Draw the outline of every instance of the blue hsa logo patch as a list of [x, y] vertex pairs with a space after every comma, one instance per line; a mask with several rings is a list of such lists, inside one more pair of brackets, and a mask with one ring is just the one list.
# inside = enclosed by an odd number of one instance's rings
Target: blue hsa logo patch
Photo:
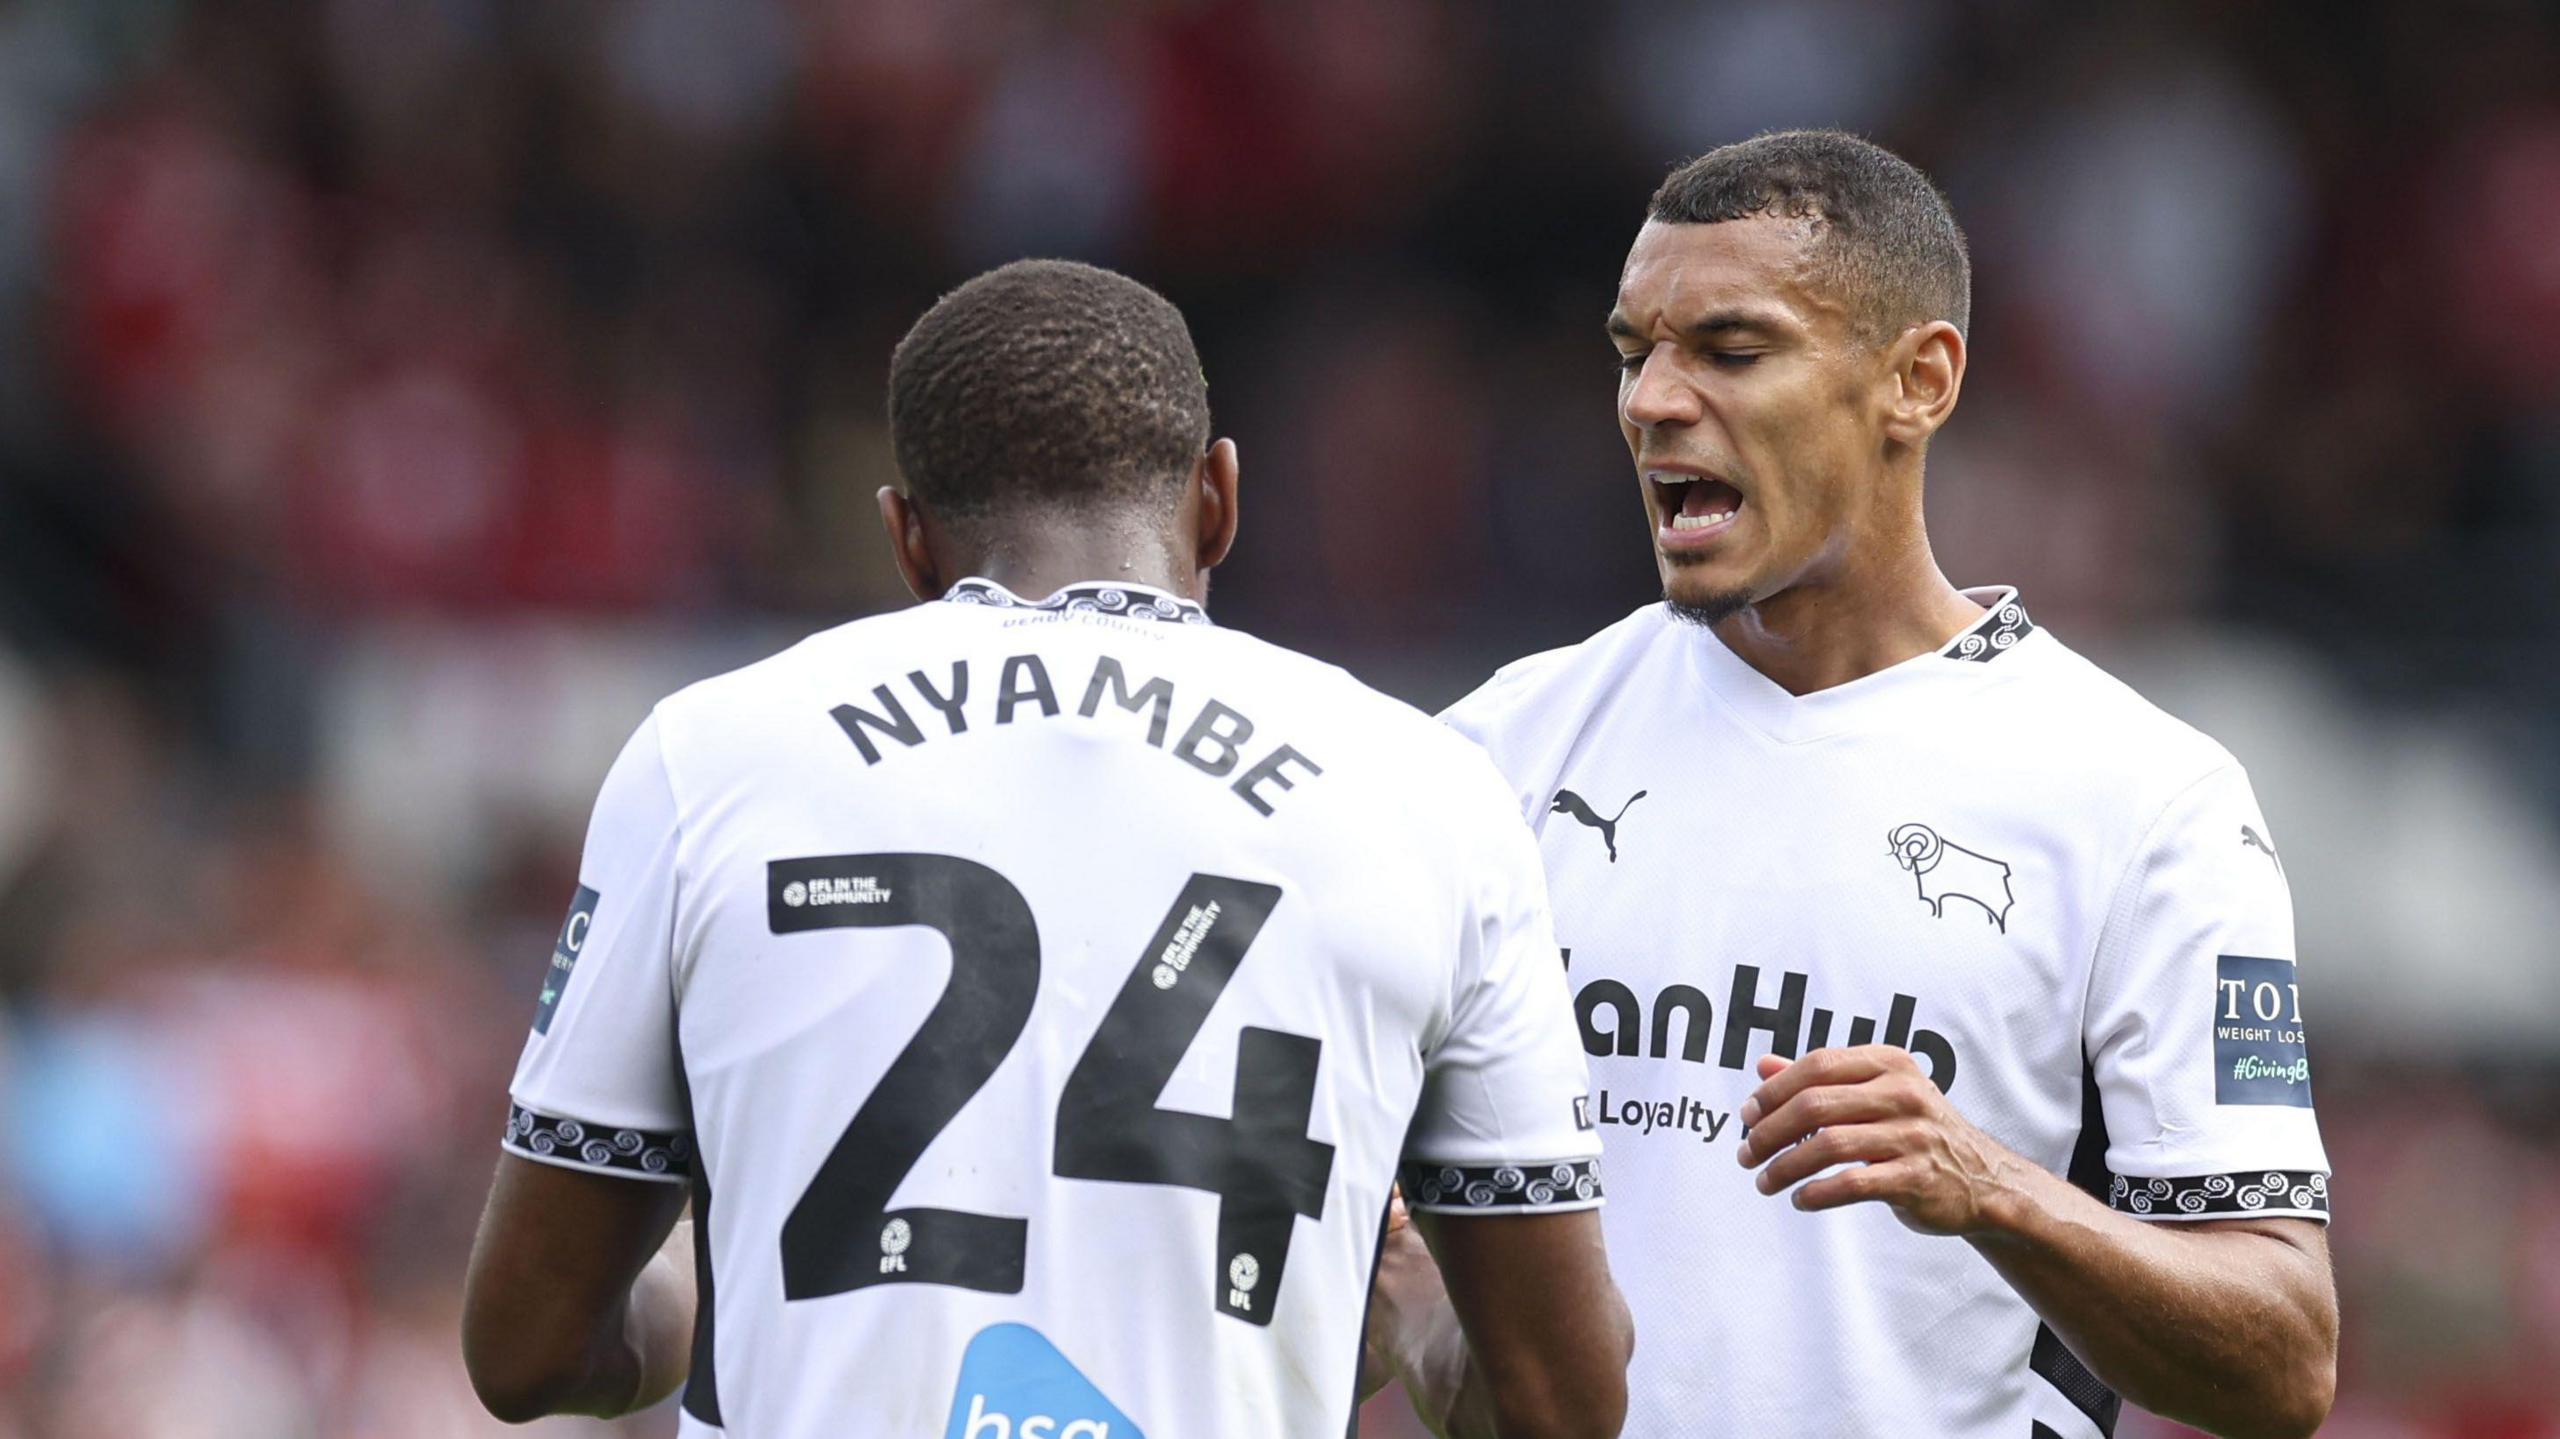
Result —
[[596, 890], [581, 884], [577, 890], [546, 970], [533, 1024], [535, 1033], [546, 1034], [591, 929], [600, 896]]
[[2310, 1076], [2294, 963], [2280, 958], [2219, 955], [2213, 1015], [2216, 1103], [2311, 1107]]
[[1039, 1332], [1022, 1324], [1000, 1323], [978, 1332], [964, 1354], [945, 1439], [1143, 1439], [1142, 1432]]

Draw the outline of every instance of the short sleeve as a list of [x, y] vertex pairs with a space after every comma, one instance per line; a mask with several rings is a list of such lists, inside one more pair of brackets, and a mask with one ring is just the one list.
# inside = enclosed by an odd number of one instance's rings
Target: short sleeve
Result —
[[1437, 721], [1489, 755], [1521, 818], [1533, 824], [1544, 805], [1540, 794], [1522, 790], [1510, 783], [1511, 777], [1523, 771], [1514, 742], [1517, 727], [1524, 714], [1523, 701], [1530, 690], [1526, 679], [1543, 667], [1542, 662], [1561, 652], [1550, 652], [1506, 665], [1476, 689], [1439, 713]]
[[1442, 710], [1437, 717], [1440, 723], [1480, 746], [1491, 745], [1498, 720], [1505, 708], [1503, 701], [1511, 688], [1507, 672], [1498, 672], [1474, 690]]
[[575, 893], [546, 965], [527, 1042], [514, 1076], [504, 1148], [531, 1160], [643, 1179], [683, 1180], [691, 1158], [690, 1123], [676, 1040], [671, 953], [676, 895], [677, 808], [653, 716], [632, 735], [603, 783], [590, 823]]
[[2243, 772], [2228, 764], [2192, 784], [2162, 810], [2120, 883], [2093, 966], [2083, 1042], [2105, 1121], [2109, 1203], [2118, 1210], [2148, 1219], [2189, 1220], [2258, 1215], [2327, 1219], [2331, 1179], [2312, 1104], [2313, 1087], [2289, 891], [2280, 856]]
[[1425, 1055], [1425, 1082], [1399, 1174], [1405, 1201], [1416, 1210], [1459, 1214], [1584, 1209], [1600, 1203], [1599, 1144], [1588, 1111], [1588, 1077], [1534, 840], [1524, 824], [1495, 808], [1503, 802], [1488, 766], [1485, 814], [1465, 870], [1467, 891], [1449, 1025]]

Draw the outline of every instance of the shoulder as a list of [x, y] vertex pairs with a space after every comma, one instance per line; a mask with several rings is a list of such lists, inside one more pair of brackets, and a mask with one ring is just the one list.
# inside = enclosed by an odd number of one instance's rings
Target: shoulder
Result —
[[1587, 700], [1630, 666], [1672, 622], [1657, 603], [1639, 609], [1579, 643], [1536, 653], [1502, 666], [1485, 683], [1441, 712], [1442, 723], [1488, 748], [1521, 731], [1574, 722], [1587, 708]]
[[1255, 669], [1262, 688], [1284, 693], [1298, 714], [1320, 716], [1326, 728], [1336, 734], [1359, 738], [1358, 750], [1389, 769], [1417, 764], [1435, 782], [1487, 769], [1482, 752], [1415, 705], [1377, 689], [1342, 667], [1239, 631], [1224, 631], [1225, 643], [1234, 648], [1237, 659]]
[[[1417, 857], [1472, 853], [1491, 827], [1521, 824], [1511, 791], [1484, 750], [1413, 704], [1381, 691], [1344, 668], [1236, 630], [1220, 630], [1204, 636], [1221, 651], [1215, 672], [1233, 678], [1235, 688], [1218, 690], [1256, 723], [1255, 743], [1266, 733], [1285, 739], [1328, 776], [1321, 806], [1338, 817], [1356, 814], [1364, 831], [1393, 835], [1406, 852]], [[1436, 859], [1426, 867], [1445, 870], [1449, 865]]]
[[912, 641], [936, 619], [929, 606], [919, 605], [841, 623], [815, 632], [767, 656], [688, 684], [659, 701], [659, 714], [684, 716], [723, 710], [771, 691], [795, 687], [850, 659], [883, 652]]
[[2043, 750], [2059, 761], [2064, 751], [2078, 760], [2074, 767], [2117, 787], [2132, 807], [2154, 812], [2200, 781], [2220, 773], [2242, 774], [2241, 762], [2226, 747], [2190, 723], [2165, 710], [2046, 630], [1999, 664], [2027, 661], [1997, 690], [2010, 740], [2027, 756]]
[[811, 712], [807, 701], [816, 701], [819, 714], [840, 700], [863, 700], [863, 692], [845, 693], [844, 677], [884, 668], [884, 661], [911, 662], [950, 619], [942, 606], [920, 604], [830, 626], [751, 663], [697, 680], [659, 699], [652, 712], [669, 768], [680, 773], [697, 768], [728, 769], [770, 749]]

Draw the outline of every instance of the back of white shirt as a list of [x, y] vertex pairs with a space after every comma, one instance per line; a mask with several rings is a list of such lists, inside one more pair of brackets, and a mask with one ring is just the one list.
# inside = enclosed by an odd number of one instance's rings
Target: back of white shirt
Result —
[[1139, 587], [1077, 586], [1036, 605], [971, 580], [942, 602], [848, 625], [663, 701], [618, 759], [599, 800], [574, 901], [514, 1084], [507, 1147], [526, 1158], [696, 1185], [705, 1314], [685, 1403], [687, 1433], [1041, 1439], [1325, 1434], [1347, 1423], [1380, 1217], [1401, 1158], [1411, 1196], [1457, 1211], [1585, 1207], [1599, 1198], [1584, 1072], [1533, 843], [1490, 764], [1471, 745], [1334, 669], [1210, 624], [1194, 605]]

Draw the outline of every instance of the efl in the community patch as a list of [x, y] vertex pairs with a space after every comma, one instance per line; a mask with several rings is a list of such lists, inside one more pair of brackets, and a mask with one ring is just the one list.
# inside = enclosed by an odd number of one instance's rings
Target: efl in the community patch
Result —
[[2219, 955], [2213, 1019], [2217, 1103], [2310, 1107], [2313, 1101], [2295, 963], [2277, 958]]
[[577, 889], [546, 971], [533, 1026], [536, 1033], [546, 1033], [591, 929], [599, 897], [598, 892], [582, 884]]

